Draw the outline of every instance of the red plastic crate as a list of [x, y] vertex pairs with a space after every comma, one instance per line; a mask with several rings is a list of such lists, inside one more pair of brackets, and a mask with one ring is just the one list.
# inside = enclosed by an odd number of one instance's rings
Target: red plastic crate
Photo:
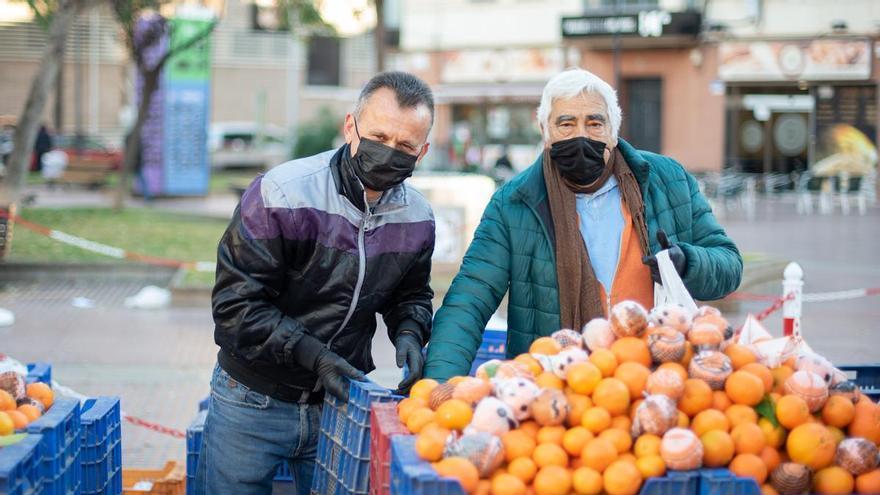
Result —
[[391, 438], [396, 435], [409, 435], [407, 428], [399, 419], [397, 411], [397, 402], [390, 402], [371, 404], [370, 473], [370, 495], [390, 495]]

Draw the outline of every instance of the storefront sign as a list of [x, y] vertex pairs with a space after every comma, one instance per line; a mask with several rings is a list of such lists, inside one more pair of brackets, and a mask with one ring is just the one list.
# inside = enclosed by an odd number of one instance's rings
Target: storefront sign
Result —
[[471, 50], [450, 51], [443, 55], [443, 66], [441, 77], [442, 83], [545, 81], [563, 69], [564, 59], [562, 48], [534, 48], [532, 49]]
[[655, 10], [624, 15], [563, 17], [561, 26], [563, 38], [608, 36], [616, 34], [631, 36], [650, 37], [658, 37], [670, 35], [698, 35], [701, 19], [701, 14], [694, 12], [669, 12], [662, 10]]
[[817, 39], [819, 40], [732, 42], [722, 43], [719, 48], [720, 60], [719, 77], [725, 81], [806, 81], [865, 80], [869, 78], [871, 73], [871, 42], [866, 40]]
[[822, 176], [835, 176], [844, 172], [854, 176], [862, 176], [877, 167], [878, 153], [876, 142], [877, 122], [877, 85], [867, 85], [865, 86], [830, 86], [825, 88], [817, 99], [815, 114], [815, 127], [817, 139], [816, 150], [816, 160], [812, 167], [812, 173]]

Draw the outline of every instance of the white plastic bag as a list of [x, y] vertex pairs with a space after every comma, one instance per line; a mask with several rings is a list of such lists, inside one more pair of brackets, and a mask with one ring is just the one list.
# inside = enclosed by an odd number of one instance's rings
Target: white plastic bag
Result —
[[683, 306], [692, 314], [696, 314], [697, 310], [697, 306], [677, 272], [670, 258], [667, 249], [657, 253], [656, 258], [658, 264], [662, 285], [654, 284], [654, 307], [669, 304], [677, 304]]

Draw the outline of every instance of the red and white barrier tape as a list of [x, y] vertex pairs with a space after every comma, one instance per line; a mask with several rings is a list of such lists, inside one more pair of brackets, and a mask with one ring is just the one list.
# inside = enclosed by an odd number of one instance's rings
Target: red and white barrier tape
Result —
[[207, 261], [190, 262], [146, 255], [129, 251], [116, 247], [96, 242], [28, 221], [17, 215], [12, 215], [0, 209], [0, 217], [11, 218], [17, 225], [65, 244], [98, 254], [119, 259], [126, 259], [146, 263], [151, 265], [173, 267], [184, 267], [198, 271], [211, 272], [215, 270], [215, 263]]

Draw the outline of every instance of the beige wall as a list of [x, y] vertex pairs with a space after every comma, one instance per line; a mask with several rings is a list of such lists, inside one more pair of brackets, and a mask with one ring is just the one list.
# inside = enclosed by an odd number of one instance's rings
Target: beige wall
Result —
[[[640, 77], [661, 77], [663, 86], [661, 144], [661, 153], [673, 157], [691, 171], [721, 170], [723, 164], [724, 122], [724, 96], [710, 95], [710, 82], [717, 78], [717, 51], [713, 45], [705, 45], [698, 49], [702, 58], [700, 66], [695, 66], [691, 59], [690, 48], [647, 50], [625, 50], [621, 58], [621, 75], [622, 79]], [[591, 51], [585, 50], [582, 54], [581, 66], [613, 84], [614, 79], [611, 51]]]

